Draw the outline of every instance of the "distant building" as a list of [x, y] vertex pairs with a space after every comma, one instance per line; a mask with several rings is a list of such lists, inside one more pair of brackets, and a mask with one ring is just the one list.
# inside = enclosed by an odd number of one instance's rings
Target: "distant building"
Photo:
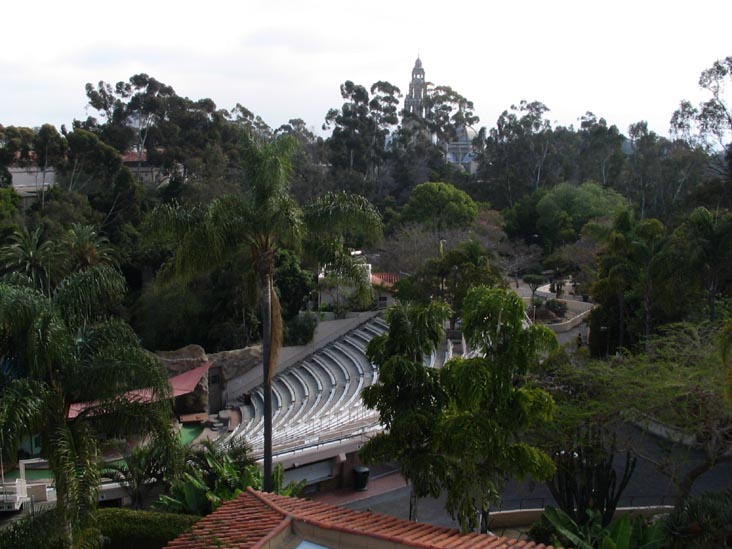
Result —
[[477, 137], [477, 133], [471, 126], [459, 126], [456, 131], [456, 135], [455, 139], [447, 144], [447, 148], [446, 161], [452, 164], [460, 166], [471, 175], [477, 171], [477, 164], [476, 157], [473, 146], [473, 140]]
[[[470, 126], [462, 126], [456, 129], [455, 139], [447, 143], [439, 143], [445, 151], [445, 160], [449, 163], [462, 168], [471, 175], [477, 171], [477, 164], [472, 142], [478, 133]], [[412, 78], [409, 85], [409, 91], [405, 99], [405, 111], [420, 117], [425, 117], [425, 106], [426, 88], [425, 71], [419, 55], [412, 71]]]
[[34, 165], [20, 167], [16, 166], [7, 167], [12, 179], [12, 188], [21, 196], [23, 207], [27, 207], [39, 196], [45, 191], [56, 184], [56, 174], [54, 168], [44, 169]]
[[171, 177], [162, 170], [159, 162], [151, 162], [148, 158], [147, 150], [143, 150], [140, 154], [138, 151], [128, 151], [122, 155], [122, 162], [142, 183], [145, 187], [154, 189], [166, 185]]
[[405, 99], [405, 110], [420, 117], [424, 117], [424, 103], [426, 83], [425, 78], [425, 73], [419, 55], [412, 71], [412, 79], [409, 85], [409, 92]]

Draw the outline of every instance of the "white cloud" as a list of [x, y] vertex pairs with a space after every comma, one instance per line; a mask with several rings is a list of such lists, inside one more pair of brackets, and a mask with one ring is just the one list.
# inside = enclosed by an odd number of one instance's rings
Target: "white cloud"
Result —
[[730, 54], [727, 25], [732, 18], [732, 3], [708, 0], [656, 3], [621, 0], [612, 2], [558, 1], [487, 2], [467, 1], [452, 4], [441, 1], [374, 3], [319, 0], [304, 2], [296, 0], [183, 2], [130, 0], [121, 6], [81, 0], [65, 2], [37, 0], [31, 12], [17, 1], [3, 8], [4, 26], [4, 47], [0, 51], [0, 124], [38, 125], [46, 121], [59, 125], [84, 116], [84, 83], [122, 80], [143, 71], [174, 87], [179, 94], [194, 98], [211, 97], [220, 107], [229, 108], [239, 101], [275, 127], [295, 116], [318, 128], [327, 109], [341, 104], [338, 85], [348, 79], [367, 86], [377, 80], [388, 80], [406, 91], [412, 65], [419, 51], [430, 81], [450, 85], [473, 101], [483, 125], [492, 126], [501, 111], [523, 99], [544, 101], [551, 109], [550, 117], [567, 126], [589, 110], [624, 129], [631, 123], [644, 118], [658, 133], [666, 133], [671, 114], [682, 98], [696, 99], [698, 74], [715, 60]]

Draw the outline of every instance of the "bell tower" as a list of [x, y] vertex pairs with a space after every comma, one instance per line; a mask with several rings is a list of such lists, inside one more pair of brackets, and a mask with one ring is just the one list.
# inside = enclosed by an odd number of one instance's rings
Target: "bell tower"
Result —
[[420, 117], [424, 117], [424, 104], [423, 104], [425, 92], [425, 72], [422, 66], [421, 60], [418, 55], [412, 73], [412, 79], [409, 85], [409, 92], [405, 99], [405, 110]]

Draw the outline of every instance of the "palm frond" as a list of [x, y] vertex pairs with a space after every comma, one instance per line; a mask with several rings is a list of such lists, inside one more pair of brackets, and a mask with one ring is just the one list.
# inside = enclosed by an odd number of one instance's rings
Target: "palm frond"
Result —
[[305, 208], [305, 223], [310, 233], [314, 235], [350, 233], [362, 239], [367, 243], [374, 243], [382, 237], [382, 219], [377, 209], [363, 196], [344, 192], [330, 192]]
[[1, 451], [9, 450], [11, 454], [15, 452], [22, 436], [36, 432], [42, 426], [44, 405], [47, 394], [47, 387], [42, 383], [26, 379], [14, 379], [5, 382], [0, 390], [0, 433]]
[[53, 295], [53, 301], [60, 314], [66, 321], [70, 327], [80, 326], [87, 322], [103, 317], [121, 302], [127, 287], [124, 278], [119, 271], [109, 266], [100, 265], [84, 271], [73, 273], [65, 278], [56, 289]]

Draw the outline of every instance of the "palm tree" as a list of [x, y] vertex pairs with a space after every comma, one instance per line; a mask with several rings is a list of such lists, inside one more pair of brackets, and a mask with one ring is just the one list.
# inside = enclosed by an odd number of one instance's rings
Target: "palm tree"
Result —
[[[174, 259], [163, 269], [162, 277], [186, 281], [219, 265], [233, 254], [246, 254], [250, 260], [259, 285], [262, 326], [264, 408], [264, 491], [272, 491], [272, 399], [271, 386], [282, 341], [282, 322], [279, 302], [273, 283], [275, 254], [278, 249], [286, 247], [298, 248], [302, 242], [306, 228], [303, 211], [289, 193], [289, 180], [292, 168], [291, 159], [298, 141], [287, 136], [265, 144], [250, 137], [244, 145], [246, 164], [241, 194], [220, 197], [207, 205], [186, 209], [176, 205], [159, 207], [151, 216], [151, 228], [160, 233], [167, 233], [177, 239], [179, 243]], [[337, 231], [348, 220], [356, 232], [369, 236], [380, 235], [380, 216], [364, 198], [342, 194], [328, 195], [306, 210], [307, 228], [323, 242], [328, 244], [318, 256], [341, 260], [347, 255], [343, 250], [344, 241]]]
[[114, 254], [114, 249], [107, 238], [99, 234], [93, 226], [74, 223], [67, 232], [61, 246], [64, 253], [64, 269], [69, 273], [88, 269], [95, 266], [103, 264], [117, 266], [117, 261]]
[[716, 295], [724, 281], [732, 274], [732, 213], [727, 211], [719, 212], [711, 212], [705, 208], [699, 207], [692, 212], [684, 223], [675, 233], [675, 237], [683, 243], [685, 240], [689, 266], [697, 272], [707, 294], [710, 321], [715, 322], [715, 313]]
[[[50, 296], [28, 287], [0, 284], [0, 359], [8, 366], [9, 378], [1, 388], [3, 404], [7, 395], [13, 395], [23, 403], [24, 416], [33, 422], [27, 428], [39, 427], [42, 448], [55, 479], [58, 517], [69, 545], [96, 504], [99, 484], [100, 444], [104, 438], [120, 438], [135, 434], [152, 434], [162, 437], [170, 436], [169, 422], [170, 408], [167, 376], [159, 362], [140, 347], [137, 337], [127, 324], [111, 315], [112, 310], [118, 306], [125, 289], [123, 275], [108, 267], [95, 267], [71, 275], [62, 280]], [[0, 434], [5, 443], [16, 444], [23, 431], [9, 421], [0, 421]]]
[[10, 243], [0, 247], [0, 266], [5, 273], [14, 273], [21, 276], [27, 277], [30, 286], [48, 295], [50, 294], [54, 272], [56, 253], [53, 243], [49, 241], [42, 241], [42, 229], [38, 228], [31, 232], [27, 227], [16, 231], [9, 237]]

